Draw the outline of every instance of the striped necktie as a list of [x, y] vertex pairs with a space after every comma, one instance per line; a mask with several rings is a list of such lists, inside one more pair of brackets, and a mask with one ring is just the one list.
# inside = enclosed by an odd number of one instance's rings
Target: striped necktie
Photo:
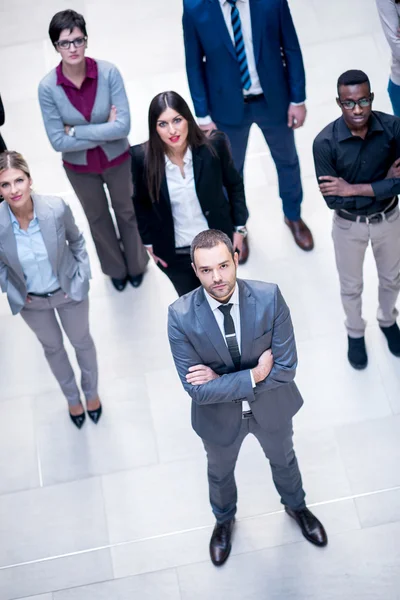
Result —
[[241, 356], [237, 340], [234, 322], [230, 312], [233, 305], [232, 303], [228, 303], [230, 304], [221, 305], [217, 308], [222, 312], [224, 316], [224, 324], [225, 338], [227, 343], [228, 349], [232, 358], [236, 370], [240, 369], [241, 360]]
[[231, 19], [234, 37], [235, 49], [240, 71], [242, 87], [248, 91], [251, 86], [251, 81], [246, 54], [242, 31], [239, 11], [236, 5], [237, 0], [226, 0], [231, 6]]

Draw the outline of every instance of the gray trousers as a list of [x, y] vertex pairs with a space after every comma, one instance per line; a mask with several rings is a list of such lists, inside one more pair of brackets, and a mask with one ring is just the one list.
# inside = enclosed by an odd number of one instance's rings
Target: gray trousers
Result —
[[74, 349], [81, 372], [81, 386], [86, 400], [94, 400], [98, 395], [98, 370], [95, 346], [89, 330], [89, 302], [88, 297], [79, 303], [67, 297], [61, 290], [53, 296], [48, 298], [42, 298], [31, 296], [31, 302], [27, 302], [21, 312], [21, 316], [36, 335], [43, 347], [47, 361], [65, 396], [69, 405], [74, 406], [80, 404], [80, 392], [78, 388], [73, 370], [64, 347], [62, 330], [56, 316], [57, 311], [61, 324]]
[[269, 460], [275, 486], [281, 498], [281, 502], [294, 510], [305, 508], [305, 493], [303, 489], [301, 476], [293, 447], [293, 439], [292, 420], [288, 422], [286, 427], [272, 432], [262, 429], [253, 416], [247, 419], [243, 419], [238, 436], [230, 446], [222, 447], [203, 440], [204, 447], [207, 453], [209, 492], [211, 506], [216, 519], [220, 523], [232, 519], [236, 513], [237, 497], [237, 489], [234, 474], [234, 470], [242, 443], [246, 436], [251, 433], [257, 438], [266, 456]]
[[380, 325], [384, 327], [388, 327], [394, 324], [398, 315], [396, 303], [400, 289], [400, 210], [397, 206], [393, 211], [389, 212], [386, 219], [379, 223], [363, 223], [346, 220], [334, 213], [332, 234], [339, 277], [342, 302], [346, 317], [345, 322], [349, 337], [356, 338], [364, 336], [366, 323], [362, 317], [363, 266], [366, 249], [370, 241], [377, 268], [379, 283], [379, 289], [378, 293], [379, 303], [377, 318]]
[[[66, 168], [66, 174], [86, 214], [102, 270], [107, 275], [114, 278], [124, 279], [128, 274], [133, 276], [143, 273], [149, 259], [140, 237], [132, 200], [133, 188], [130, 166], [131, 161], [127, 160], [121, 164], [105, 170], [102, 174], [88, 173], [79, 173]], [[123, 250], [120, 245], [110, 211], [104, 185], [107, 185], [122, 244]]]

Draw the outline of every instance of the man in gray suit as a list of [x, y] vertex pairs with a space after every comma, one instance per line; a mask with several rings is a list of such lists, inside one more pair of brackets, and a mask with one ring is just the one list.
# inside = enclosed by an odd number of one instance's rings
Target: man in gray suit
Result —
[[210, 542], [210, 554], [213, 564], [220, 566], [227, 560], [231, 549], [231, 536], [235, 519], [237, 496], [234, 471], [241, 444], [249, 432], [255, 435], [270, 462], [274, 483], [286, 511], [299, 525], [306, 539], [318, 546], [325, 546], [327, 542], [326, 532], [316, 517], [306, 508], [301, 477], [293, 447], [292, 418], [304, 403], [294, 381], [297, 359], [294, 333], [289, 311], [277, 285], [256, 281], [236, 280], [238, 258], [228, 237], [218, 230], [207, 230], [197, 235], [192, 242], [191, 251], [192, 265], [203, 287], [182, 297], [169, 307], [168, 333], [174, 361], [184, 388], [192, 398], [192, 426], [203, 442], [207, 455], [210, 500], [216, 523]]

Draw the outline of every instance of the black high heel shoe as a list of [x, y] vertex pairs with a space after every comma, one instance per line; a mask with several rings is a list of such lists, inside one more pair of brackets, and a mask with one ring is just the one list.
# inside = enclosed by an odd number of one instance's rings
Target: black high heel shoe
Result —
[[71, 420], [78, 429], [81, 429], [85, 421], [86, 417], [85, 412], [79, 415], [72, 415], [69, 411], [69, 415]]
[[100, 404], [99, 408], [98, 408], [94, 410], [87, 410], [88, 415], [91, 420], [96, 424], [97, 424], [101, 416], [102, 412], [102, 405]]

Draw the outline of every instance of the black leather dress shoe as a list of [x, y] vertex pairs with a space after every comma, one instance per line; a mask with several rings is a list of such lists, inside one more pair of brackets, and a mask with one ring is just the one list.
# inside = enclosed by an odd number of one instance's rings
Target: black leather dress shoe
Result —
[[348, 358], [349, 362], [354, 369], [361, 370], [367, 367], [368, 361], [367, 352], [366, 354], [365, 337], [357, 338], [352, 338], [348, 335]]
[[396, 322], [392, 326], [388, 327], [384, 327], [380, 326], [381, 331], [383, 332], [388, 342], [389, 349], [392, 354], [397, 357], [400, 357], [400, 330]]
[[97, 409], [93, 410], [87, 410], [88, 415], [91, 420], [96, 424], [97, 424], [101, 416], [102, 412], [102, 406], [100, 403], [100, 405]]
[[69, 415], [71, 420], [75, 426], [79, 429], [82, 427], [85, 421], [86, 417], [85, 412], [79, 415], [72, 415], [69, 411]]
[[111, 278], [112, 283], [114, 287], [116, 290], [121, 292], [122, 291], [125, 289], [127, 283], [127, 279]]
[[221, 524], [216, 523], [215, 527], [212, 534], [210, 542], [210, 555], [212, 563], [216, 566], [220, 566], [223, 565], [229, 556], [231, 549], [231, 540], [233, 528], [236, 519], [232, 519]]
[[140, 286], [143, 280], [144, 274], [145, 273], [141, 273], [141, 274], [134, 276], [132, 276], [128, 275], [128, 279], [132, 286], [136, 288]]
[[328, 542], [326, 531], [321, 523], [311, 512], [308, 508], [295, 511], [286, 506], [285, 507], [286, 513], [296, 521], [300, 527], [303, 535], [310, 542], [320, 547], [326, 546]]

